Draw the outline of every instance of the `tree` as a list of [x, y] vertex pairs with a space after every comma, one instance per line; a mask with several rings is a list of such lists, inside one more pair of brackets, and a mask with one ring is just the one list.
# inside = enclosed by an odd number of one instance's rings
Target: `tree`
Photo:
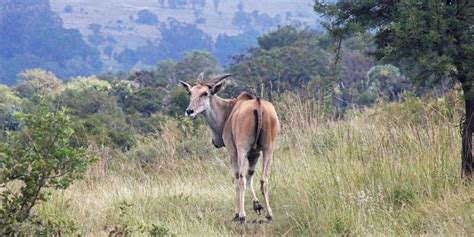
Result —
[[112, 87], [108, 81], [98, 79], [94, 76], [90, 76], [92, 77], [79, 77], [75, 78], [72, 80], [68, 81], [67, 86], [66, 84], [66, 89], [78, 91], [81, 91], [91, 89], [99, 91], [107, 92], [111, 90]]
[[472, 135], [474, 131], [474, 29], [474, 3], [465, 0], [425, 1], [393, 0], [373, 0], [369, 1], [343, 1], [335, 3], [327, 3], [323, 1], [316, 1], [314, 7], [315, 11], [322, 13], [329, 21], [323, 24], [332, 34], [340, 39], [355, 32], [369, 31], [374, 33], [376, 49], [374, 55], [379, 61], [396, 63], [403, 70], [410, 73], [414, 81], [420, 84], [431, 86], [443, 81], [454, 79], [460, 83], [464, 92], [465, 114], [462, 126], [462, 176], [468, 179], [472, 178], [474, 171], [474, 161], [472, 153]]
[[48, 72], [42, 69], [30, 69], [20, 73], [19, 76], [22, 79], [16, 88], [20, 97], [30, 98], [36, 95], [39, 96], [48, 96], [54, 93], [56, 93], [62, 90], [64, 86], [62, 81], [57, 78], [52, 72]]
[[140, 71], [136, 71], [130, 72], [130, 73], [127, 79], [129, 81], [133, 83], [137, 88], [148, 87], [165, 87], [167, 83], [164, 79], [158, 76], [155, 71], [139, 70]]
[[[323, 50], [318, 44], [318, 37], [310, 32], [299, 32], [295, 29], [290, 27], [283, 27], [274, 32], [268, 34], [258, 38], [258, 48], [250, 50], [250, 55], [244, 57], [238, 60], [229, 67], [230, 72], [235, 75], [236, 81], [243, 82], [252, 88], [256, 88], [259, 96], [265, 97], [271, 100], [274, 92], [278, 94], [287, 91], [296, 91], [303, 88], [310, 81], [321, 76], [327, 75], [328, 61], [328, 53]], [[317, 82], [321, 85], [325, 84]]]
[[159, 3], [161, 8], [165, 8], [165, 0], [160, 0], [158, 1]]
[[393, 65], [387, 64], [389, 65], [378, 65], [371, 68], [367, 73], [367, 86], [371, 87], [376, 84], [378, 87], [378, 91], [383, 94], [381, 95], [391, 100], [395, 100], [399, 98], [402, 93], [410, 88], [408, 84], [405, 81], [405, 77], [401, 74], [399, 69]]
[[197, 75], [201, 72], [205, 72], [205, 75], [210, 75], [218, 73], [218, 65], [217, 61], [209, 52], [203, 51], [192, 51], [184, 54], [184, 59], [179, 62], [176, 66], [176, 75], [178, 80], [186, 81], [191, 79], [195, 79]]
[[105, 47], [103, 51], [103, 54], [107, 56], [110, 60], [112, 57], [113, 51], [113, 47], [109, 45]]
[[183, 114], [183, 111], [185, 111], [189, 103], [189, 97], [186, 91], [178, 87], [175, 87], [172, 91], [171, 93], [170, 104], [168, 107], [168, 113], [171, 115], [176, 117]]
[[16, 92], [15, 94], [8, 86], [0, 85], [0, 130], [12, 130], [17, 129], [18, 125], [17, 121], [13, 120], [13, 114], [21, 110], [22, 99], [16, 96]]
[[131, 113], [138, 112], [146, 116], [148, 116], [159, 111], [163, 109], [164, 105], [162, 100], [165, 95], [164, 91], [154, 88], [145, 88], [134, 93], [132, 94], [124, 101], [125, 111]]
[[239, 6], [239, 10], [235, 12], [232, 21], [232, 25], [233, 25], [242, 29], [249, 30], [256, 29], [260, 31], [268, 31], [272, 27], [280, 24], [281, 20], [279, 15], [272, 17], [265, 13], [260, 13], [257, 9], [249, 13], [241, 10]]
[[240, 11], [235, 12], [232, 21], [232, 25], [233, 25], [242, 29], [247, 29], [252, 28], [251, 22], [252, 24], [252, 19], [250, 15], [243, 11], [239, 10]]
[[[181, 59], [184, 53], [188, 51], [197, 50], [202, 50], [211, 51], [213, 47], [213, 43], [212, 39], [209, 35], [198, 28], [194, 25], [176, 21], [175, 19], [169, 19], [167, 24], [159, 28], [162, 36], [159, 47], [159, 59]], [[157, 62], [153, 62], [154, 65]]]
[[204, 8], [205, 4], [206, 4], [206, 0], [190, 0], [193, 10], [194, 8], [195, 10], [196, 6], [199, 6], [200, 8]]
[[116, 60], [126, 68], [128, 69], [129, 68], [134, 66], [139, 60], [134, 50], [126, 48], [121, 53], [117, 54], [114, 55], [114, 59]]
[[168, 0], [168, 4], [170, 8], [174, 9], [179, 8], [184, 8], [187, 3], [187, 0]]
[[98, 45], [106, 41], [106, 39], [102, 33], [101, 32], [102, 26], [101, 24], [93, 23], [94, 24], [89, 24], [88, 28], [91, 32], [92, 34], [87, 37], [88, 41], [93, 44]]
[[79, 118], [84, 118], [99, 112], [108, 112], [119, 109], [114, 97], [110, 96], [109, 91], [111, 90], [111, 86], [108, 82], [99, 80], [94, 77], [82, 78], [80, 77], [68, 82], [63, 92], [55, 99], [57, 100], [56, 104], [70, 108], [73, 115]]
[[144, 64], [150, 65], [154, 65], [164, 56], [161, 49], [159, 48], [158, 43], [159, 45], [158, 40], [154, 41], [148, 40], [147, 41], [146, 45], [141, 46], [137, 47], [135, 51], [134, 50], [137, 59], [138, 59]]
[[[2, 187], [0, 195], [0, 202], [2, 206], [0, 210], [0, 235], [13, 236], [21, 224], [31, 218], [31, 210], [38, 201], [47, 201], [48, 193], [45, 188], [65, 189], [75, 180], [82, 177], [89, 163], [93, 161], [93, 157], [89, 156], [83, 148], [75, 148], [70, 145], [70, 139], [74, 132], [72, 128], [72, 121], [65, 110], [50, 112], [43, 102], [37, 112], [30, 114], [17, 113], [15, 117], [20, 121], [21, 131], [8, 133], [6, 143], [0, 144], [0, 186]], [[21, 187], [17, 191], [14, 187]]]
[[239, 35], [229, 36], [225, 34], [223, 35], [219, 34], [216, 39], [214, 53], [213, 53], [220, 63], [222, 65], [229, 65], [232, 61], [232, 56], [244, 54], [247, 50], [257, 45], [257, 40], [258, 32], [254, 31], [245, 31]]
[[64, 13], [72, 13], [73, 11], [73, 7], [70, 5], [66, 5], [64, 8]]
[[137, 12], [137, 17], [136, 23], [140, 24], [153, 25], [157, 24], [158, 23], [158, 19], [156, 15], [152, 12], [149, 10], [144, 9]]
[[165, 86], [174, 86], [178, 84], [178, 80], [176, 74], [176, 68], [177, 62], [176, 62], [172, 60], [163, 60], [159, 62], [155, 71], [156, 78], [160, 78], [160, 80], [155, 80], [157, 81], [150, 86], [164, 86], [160, 83], [165, 82]]
[[279, 47], [288, 46], [292, 44], [298, 40], [300, 40], [305, 37], [310, 37], [310, 35], [303, 31], [299, 31], [295, 28], [291, 26], [284, 26], [275, 31], [269, 33], [265, 35], [258, 38], [258, 45], [263, 49], [268, 50], [274, 47]]

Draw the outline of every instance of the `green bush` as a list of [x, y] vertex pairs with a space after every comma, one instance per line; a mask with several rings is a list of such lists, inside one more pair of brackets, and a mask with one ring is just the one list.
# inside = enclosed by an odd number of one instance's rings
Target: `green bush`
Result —
[[71, 147], [70, 139], [74, 132], [72, 128], [72, 122], [66, 110], [51, 112], [43, 102], [37, 111], [31, 114], [17, 113], [13, 116], [20, 122], [21, 129], [17, 132], [9, 132], [5, 143], [0, 144], [0, 186], [4, 187], [0, 194], [0, 202], [2, 206], [0, 210], [0, 235], [10, 235], [17, 232], [22, 224], [31, 219], [32, 208], [40, 201], [48, 201], [48, 188], [65, 189], [75, 180], [81, 178], [88, 164], [93, 161], [93, 157], [89, 156], [83, 148], [75, 148]]
[[96, 113], [91, 115], [86, 118], [78, 120], [76, 124], [74, 125], [78, 131], [73, 138], [74, 143], [79, 146], [86, 146], [90, 144], [95, 144], [99, 146], [115, 146], [120, 148], [123, 150], [127, 150], [134, 145], [134, 135], [133, 131], [126, 121], [125, 116], [120, 110], [115, 113]]

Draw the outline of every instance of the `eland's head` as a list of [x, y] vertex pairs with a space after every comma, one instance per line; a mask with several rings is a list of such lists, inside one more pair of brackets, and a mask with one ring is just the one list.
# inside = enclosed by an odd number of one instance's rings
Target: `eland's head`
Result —
[[210, 101], [212, 96], [214, 95], [222, 88], [223, 82], [222, 80], [233, 75], [227, 74], [218, 76], [213, 78], [209, 83], [204, 82], [204, 74], [202, 71], [197, 78], [197, 84], [193, 86], [185, 82], [180, 81], [180, 83], [187, 91], [190, 97], [190, 103], [185, 112], [186, 115], [194, 119], [198, 115], [210, 109]]

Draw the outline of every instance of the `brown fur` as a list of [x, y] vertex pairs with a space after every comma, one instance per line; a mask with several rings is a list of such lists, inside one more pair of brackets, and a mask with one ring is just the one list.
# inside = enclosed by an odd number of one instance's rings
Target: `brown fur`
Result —
[[[215, 83], [204, 85], [199, 84], [192, 86], [184, 82], [180, 82], [190, 93], [191, 101], [186, 113], [193, 111], [189, 116], [196, 117], [198, 113], [203, 113], [212, 133], [212, 143], [217, 147], [226, 147], [231, 164], [236, 187], [236, 216], [241, 220], [245, 220], [244, 199], [244, 194], [247, 184], [251, 191], [255, 211], [259, 214], [262, 207], [258, 201], [253, 188], [252, 178], [259, 156], [263, 153], [263, 160], [261, 182], [261, 190], [264, 198], [267, 214], [267, 218], [272, 219], [272, 211], [269, 204], [268, 195], [268, 184], [269, 170], [272, 162], [273, 152], [276, 146], [276, 141], [280, 126], [277, 114], [273, 105], [269, 102], [255, 97], [245, 92], [241, 93], [236, 99], [223, 99], [215, 95], [222, 85], [219, 79]], [[249, 160], [249, 166], [246, 173], [244, 161]], [[201, 96], [208, 93], [208, 97]]]

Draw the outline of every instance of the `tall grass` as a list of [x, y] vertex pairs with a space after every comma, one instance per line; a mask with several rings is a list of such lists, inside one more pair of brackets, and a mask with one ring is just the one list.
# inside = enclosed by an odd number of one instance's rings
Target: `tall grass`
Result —
[[462, 184], [460, 177], [460, 141], [458, 124], [461, 106], [443, 99], [426, 102], [411, 97], [402, 103], [381, 104], [371, 109], [351, 112], [343, 121], [331, 121], [318, 111], [318, 105], [308, 101], [301, 101], [297, 97], [286, 96], [276, 105], [282, 121], [282, 128], [270, 178], [270, 200], [274, 213], [274, 222], [257, 222], [264, 219], [252, 212], [249, 193], [247, 197], [247, 223], [242, 225], [232, 221], [235, 199], [228, 158], [224, 150], [213, 150], [206, 126], [200, 126], [190, 130], [180, 122], [170, 121], [159, 134], [142, 138], [136, 147], [125, 153], [99, 148], [90, 148], [103, 159], [90, 170], [87, 178], [65, 191], [55, 192], [52, 201], [38, 206], [35, 212], [44, 218], [74, 221], [80, 234], [105, 236], [114, 230], [130, 230], [135, 235], [143, 235], [139, 230], [153, 224], [176, 235], [223, 236], [241, 234], [258, 236], [344, 234], [367, 235], [389, 234], [404, 235], [417, 234], [474, 235], [474, 189], [472, 184]]

